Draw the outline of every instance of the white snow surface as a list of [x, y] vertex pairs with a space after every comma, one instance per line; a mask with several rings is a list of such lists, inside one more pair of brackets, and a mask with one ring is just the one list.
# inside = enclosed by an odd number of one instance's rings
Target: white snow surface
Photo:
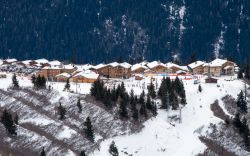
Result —
[[198, 92], [198, 85], [194, 85], [192, 81], [184, 81], [186, 91], [187, 99], [187, 104], [182, 110], [182, 123], [176, 122], [172, 122], [168, 119], [168, 115], [176, 114], [178, 115], [180, 111], [174, 111], [158, 110], [159, 115], [155, 118], [153, 118], [144, 123], [145, 127], [140, 133], [131, 135], [115, 137], [104, 141], [101, 145], [100, 151], [95, 151], [91, 156], [109, 156], [108, 150], [111, 143], [114, 140], [118, 148], [119, 152], [121, 156], [126, 156], [125, 151], [129, 154], [133, 154], [133, 156], [149, 156], [153, 155], [158, 156], [164, 156], [168, 155], [175, 156], [192, 156], [202, 152], [207, 148], [198, 138], [199, 135], [196, 130], [210, 123], [217, 123], [222, 120], [216, 117], [215, 117], [210, 109], [210, 104], [212, 104], [216, 99], [220, 99], [227, 94], [231, 94], [235, 98], [239, 92], [243, 88], [243, 84], [240, 80], [230, 81], [225, 81], [224, 78], [220, 78], [218, 83], [222, 87], [219, 87], [215, 84], [205, 84], [203, 80], [201, 83], [203, 90], [202, 94]]

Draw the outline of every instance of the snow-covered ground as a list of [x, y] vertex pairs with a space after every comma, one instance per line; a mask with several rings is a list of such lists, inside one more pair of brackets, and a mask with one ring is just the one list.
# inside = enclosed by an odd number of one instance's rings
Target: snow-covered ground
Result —
[[[150, 119], [144, 123], [144, 127], [141, 132], [136, 134], [119, 136], [106, 140], [101, 143], [100, 149], [91, 154], [93, 156], [111, 156], [108, 152], [109, 146], [114, 139], [119, 151], [120, 156], [126, 156], [130, 154], [134, 156], [149, 156], [153, 155], [158, 156], [164, 156], [168, 155], [175, 156], [192, 156], [204, 151], [206, 147], [198, 138], [199, 132], [198, 134], [199, 128], [204, 127], [210, 123], [217, 123], [222, 120], [215, 117], [210, 109], [210, 105], [217, 99], [221, 102], [220, 99], [225, 95], [229, 94], [236, 98], [237, 95], [244, 86], [242, 82], [238, 80], [230, 81], [224, 81], [225, 77], [219, 78], [218, 84], [205, 84], [202, 79], [201, 84], [203, 90], [201, 94], [198, 91], [198, 85], [193, 84], [193, 80], [183, 80], [186, 92], [187, 100], [187, 105], [182, 110], [182, 122], [176, 121], [171, 121], [168, 117], [174, 114], [179, 115], [180, 111], [174, 111], [158, 110], [158, 115], [154, 118]], [[128, 93], [132, 88], [138, 96], [144, 88], [146, 92], [146, 86], [150, 81], [150, 79], [140, 81], [130, 80], [124, 80]], [[91, 84], [77, 84], [71, 83], [71, 89], [76, 92], [88, 95]], [[70, 138], [75, 132], [71, 130], [66, 126], [62, 130], [56, 137], [61, 138]], [[69, 94], [62, 91], [63, 90], [65, 83], [54, 83], [49, 82], [53, 89], [58, 90], [66, 98]], [[8, 75], [8, 79], [0, 79], [0, 89], [7, 89], [11, 84], [11, 75]], [[17, 77], [21, 86], [32, 86], [32, 85], [29, 79], [24, 77]], [[26, 119], [22, 122], [33, 122], [46, 124], [50, 124], [51, 121], [43, 119], [41, 121], [38, 117], [38, 121], [34, 121], [33, 119]], [[159, 86], [160, 84], [160, 79], [163, 77], [156, 77]]]
[[[198, 138], [198, 133], [195, 132], [204, 125], [208, 125], [210, 123], [216, 123], [222, 120], [215, 117], [210, 109], [210, 104], [212, 104], [216, 99], [220, 99], [227, 94], [231, 94], [232, 96], [236, 97], [240, 90], [243, 89], [243, 84], [240, 80], [230, 81], [225, 81], [224, 78], [220, 78], [219, 82], [218, 80], [219, 87], [215, 84], [205, 84], [204, 82], [200, 82], [203, 89], [202, 93], [198, 93], [198, 85], [194, 85], [192, 81], [184, 81], [186, 91], [187, 99], [187, 104], [182, 110], [182, 123], [176, 122], [173, 124], [168, 118], [168, 112], [165, 110], [158, 110], [158, 116], [146, 122], [144, 129], [140, 133], [128, 136], [123, 136], [112, 138], [107, 140], [102, 143], [100, 151], [96, 151], [92, 156], [109, 156], [108, 149], [110, 144], [114, 140], [118, 148], [119, 152], [121, 156], [128, 155], [123, 152], [125, 151], [129, 154], [133, 154], [133, 156], [152, 156], [150, 155], [164, 156], [168, 155], [175, 156], [191, 156], [195, 155], [204, 151], [206, 147]], [[175, 113], [179, 115], [179, 111], [176, 111]], [[174, 112], [170, 111], [172, 115]]]

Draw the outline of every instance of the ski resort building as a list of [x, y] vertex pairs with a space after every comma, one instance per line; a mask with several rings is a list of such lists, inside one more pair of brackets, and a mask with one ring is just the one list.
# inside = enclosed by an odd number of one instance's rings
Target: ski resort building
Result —
[[99, 74], [97, 74], [94, 72], [89, 70], [87, 71], [83, 71], [75, 75], [71, 78], [71, 81], [77, 83], [92, 83], [96, 81], [98, 78], [99, 80]]
[[167, 66], [159, 61], [154, 61], [147, 64], [147, 66], [148, 68], [157, 73], [163, 73], [167, 72], [168, 69]]
[[203, 66], [204, 74], [214, 76], [229, 75], [233, 75], [235, 70], [234, 69], [234, 68], [236, 64], [233, 62], [226, 60], [220, 59], [216, 59], [212, 61], [212, 62], [204, 64]]
[[194, 62], [188, 65], [188, 67], [191, 72], [191, 73], [196, 74], [203, 74], [204, 72], [204, 67], [203, 66], [205, 62], [201, 61], [197, 61], [195, 62]]
[[69, 79], [71, 76], [71, 74], [66, 73], [62, 73], [60, 74], [55, 76], [55, 80], [58, 82], [66, 82], [68, 78]]

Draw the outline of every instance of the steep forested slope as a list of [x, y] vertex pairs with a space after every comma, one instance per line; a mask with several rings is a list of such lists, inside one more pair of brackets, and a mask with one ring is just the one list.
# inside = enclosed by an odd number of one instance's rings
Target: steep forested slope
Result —
[[139, 61], [145, 57], [149, 60], [158, 59], [165, 61], [171, 60], [176, 57], [180, 58], [183, 63], [188, 62], [191, 54], [194, 54], [201, 59], [210, 59], [214, 57], [228, 57], [236, 59], [239, 61], [245, 61], [249, 56], [250, 47], [249, 43], [250, 39], [250, 2], [247, 0], [205, 0], [201, 1], [193, 0], [160, 0], [156, 1], [142, 0], [138, 1], [132, 0], [39, 0], [34, 1], [2, 0], [0, 3], [0, 57], [17, 57], [20, 59], [45, 57], [50, 59], [55, 58], [63, 60], [76, 60], [79, 62], [92, 62], [96, 63], [106, 61], [112, 61], [121, 58]]

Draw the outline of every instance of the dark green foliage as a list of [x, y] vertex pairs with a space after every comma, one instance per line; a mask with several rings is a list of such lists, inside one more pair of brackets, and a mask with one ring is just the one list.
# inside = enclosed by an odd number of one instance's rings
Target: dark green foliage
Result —
[[156, 97], [156, 93], [154, 83], [153, 85], [152, 81], [148, 87], [148, 93], [151, 97], [152, 98], [154, 99]]
[[146, 104], [146, 108], [150, 110], [154, 109], [153, 108], [151, 99], [149, 93], [147, 96]]
[[36, 89], [42, 89], [46, 88], [46, 80], [44, 76], [42, 76], [38, 75], [37, 77], [34, 75], [32, 75], [32, 79], [31, 80], [33, 84]]
[[19, 88], [19, 82], [18, 82], [16, 74], [14, 73], [12, 77], [12, 80], [13, 88], [17, 88], [15, 89]]
[[119, 153], [114, 141], [113, 140], [109, 147], [109, 153], [113, 156], [119, 156]]
[[19, 119], [18, 114], [16, 114], [13, 120], [16, 125], [20, 124], [19, 123]]
[[250, 79], [250, 64], [246, 65], [244, 75], [245, 73], [245, 78], [248, 79]]
[[84, 123], [85, 128], [84, 131], [85, 135], [90, 141], [94, 142], [94, 132], [93, 127], [91, 122], [90, 117], [87, 117], [85, 122]]
[[120, 104], [119, 111], [120, 117], [124, 119], [125, 117], [125, 119], [128, 118], [128, 114], [127, 105], [128, 105], [127, 101], [126, 101], [122, 99]]
[[70, 91], [70, 84], [69, 79], [67, 79], [64, 89], [66, 91]]
[[200, 84], [199, 83], [198, 90], [200, 92], [202, 92], [202, 88]]
[[46, 154], [44, 149], [44, 147], [40, 153], [40, 156], [46, 156]]
[[145, 117], [146, 119], [148, 117], [148, 113], [147, 112], [145, 103], [143, 104], [141, 104], [140, 111], [140, 115]]
[[158, 112], [157, 111], [157, 107], [156, 103], [152, 103], [153, 106], [152, 111], [153, 115], [156, 116], [157, 116]]
[[16, 135], [17, 134], [16, 131], [16, 127], [13, 120], [12, 116], [5, 108], [1, 116], [1, 122], [4, 126], [8, 132], [8, 133], [12, 135]]
[[86, 156], [85, 151], [83, 150], [81, 151], [79, 156]]
[[247, 107], [247, 103], [244, 96], [243, 91], [242, 91], [238, 94], [237, 103], [236, 101], [238, 108], [239, 108], [241, 112], [246, 113], [247, 113], [248, 109]]
[[136, 104], [134, 104], [131, 106], [132, 116], [135, 121], [137, 121], [139, 117], [139, 113], [137, 107], [136, 109]]
[[163, 90], [162, 92], [161, 95], [162, 93], [161, 100], [161, 108], [165, 109], [169, 109], [170, 105], [170, 102], [169, 99], [170, 101], [169, 97], [169, 93], [166, 91], [165, 90], [163, 94]]
[[61, 102], [60, 102], [58, 107], [57, 110], [59, 117], [60, 121], [61, 120], [65, 119], [66, 110], [61, 104]]
[[240, 114], [238, 113], [236, 113], [234, 119], [233, 118], [233, 123], [235, 127], [240, 128], [242, 124], [240, 118]]
[[82, 107], [81, 103], [80, 98], [78, 98], [77, 105], [78, 109], [78, 113], [81, 113], [82, 111]]
[[243, 77], [243, 71], [244, 70], [240, 69], [237, 75], [238, 80], [239, 79], [242, 79]]
[[138, 103], [139, 101], [139, 104], [144, 105], [145, 104], [145, 100], [144, 97], [145, 99], [145, 94], [144, 89], [140, 95]]
[[227, 117], [225, 120], [225, 124], [228, 125], [230, 124], [230, 121]]

